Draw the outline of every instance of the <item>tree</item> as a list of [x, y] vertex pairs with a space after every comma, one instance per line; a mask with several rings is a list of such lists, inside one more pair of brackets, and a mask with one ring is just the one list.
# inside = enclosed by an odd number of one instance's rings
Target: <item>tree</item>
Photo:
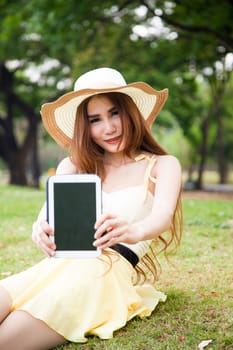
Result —
[[[0, 117], [0, 124], [1, 128], [0, 139], [0, 155], [8, 165], [10, 170], [10, 183], [14, 184], [15, 183], [25, 185], [27, 184], [26, 173], [26, 161], [31, 149], [36, 147], [38, 117], [30, 106], [30, 105], [24, 102], [14, 91], [14, 74], [9, 71], [3, 63], [0, 66], [0, 86], [2, 95], [4, 94], [6, 110], [6, 115]], [[14, 116], [20, 113], [22, 113], [26, 118], [28, 125], [28, 127], [21, 145], [18, 143], [14, 132], [13, 121]]]
[[[12, 4], [5, 4], [2, 0], [1, 7], [2, 25], [0, 35], [1, 39], [0, 56], [0, 96], [1, 100], [0, 107], [0, 156], [8, 167], [10, 174], [10, 184], [39, 186], [40, 168], [38, 156], [38, 125], [40, 121], [39, 106], [47, 95], [48, 99], [51, 95], [50, 89], [57, 92], [56, 82], [66, 74], [61, 72], [64, 65], [57, 63], [55, 69], [52, 65], [51, 70], [43, 68], [43, 65], [54, 63], [53, 60], [49, 60], [46, 54], [46, 46], [41, 43], [36, 33], [27, 34], [25, 28], [26, 19], [29, 14], [26, 2], [23, 1]], [[34, 81], [33, 74], [38, 74], [40, 70], [40, 81]], [[20, 125], [24, 126], [20, 130]], [[18, 45], [14, 45], [17, 41]]]
[[[205, 103], [201, 103], [203, 108], [199, 112], [202, 117], [199, 124], [202, 137], [199, 144], [200, 158], [196, 188], [202, 189], [203, 173], [209, 151], [210, 141], [210, 127], [214, 122], [217, 130], [216, 134], [217, 138], [216, 148], [218, 156], [217, 158], [220, 177], [220, 182], [223, 184], [226, 179], [227, 160], [224, 156], [223, 148], [223, 142], [224, 126], [221, 115], [221, 104], [224, 99], [224, 94], [227, 89], [227, 83], [230, 79], [226, 79], [227, 73], [225, 70], [225, 60], [228, 54], [233, 52], [233, 29], [230, 20], [233, 13], [233, 5], [232, 1], [224, 1], [220, 3], [211, 1], [200, 1], [192, 2], [185, 0], [183, 2], [177, 1], [167, 3], [163, 1], [157, 1], [155, 5], [161, 7], [160, 17], [170, 28], [174, 28], [177, 34], [177, 43], [176, 47], [180, 48], [179, 58], [183, 55], [184, 59], [187, 63], [186, 70], [183, 63], [178, 69], [178, 74], [183, 69], [187, 72], [193, 72], [194, 76], [203, 75], [205, 70], [212, 71], [208, 78], [210, 89], [209, 88], [210, 104], [209, 108], [206, 112]], [[192, 125], [187, 123], [187, 116], [181, 122], [186, 128], [186, 132], [192, 141], [191, 133], [193, 129]], [[154, 4], [149, 6], [147, 1], [143, 1], [153, 18], [155, 14]], [[221, 62], [223, 67], [220, 74], [215, 68]], [[188, 118], [195, 120], [196, 118], [190, 118], [190, 112]], [[195, 98], [195, 93], [191, 94]], [[197, 143], [195, 139], [194, 145]], [[208, 22], [205, 21], [208, 17]]]
[[[68, 84], [63, 84], [60, 94], [69, 89], [73, 77], [97, 66], [113, 66], [123, 71], [129, 81], [136, 80], [144, 80], [158, 88], [169, 87], [171, 92], [167, 107], [169, 111], [185, 130], [186, 135], [192, 139], [195, 146], [199, 138], [196, 134], [198, 129], [193, 133], [193, 122], [197, 120], [197, 111], [199, 115], [199, 126], [206, 117], [206, 106], [198, 102], [195, 79], [204, 69], [214, 67], [215, 61], [222, 61], [228, 52], [232, 51], [232, 1], [224, 0], [220, 3], [209, 0], [200, 0], [193, 2], [186, 0], [167, 1], [163, 0], [152, 1], [120, 0], [116, 3], [112, 1], [83, 1], [69, 0], [65, 3], [59, 0], [28, 0], [20, 0], [15, 2], [0, 0], [1, 37], [0, 58], [1, 66], [7, 69], [13, 80], [11, 91], [7, 98], [4, 84], [0, 84], [0, 140], [7, 140], [14, 135], [14, 123], [22, 120], [27, 121], [27, 130], [31, 133], [32, 127], [29, 120], [34, 119], [34, 124], [38, 122], [39, 118], [38, 106], [44, 101], [56, 98], [60, 85], [68, 79]], [[22, 164], [26, 164], [31, 155], [29, 149], [33, 148], [36, 155], [36, 144], [31, 143], [27, 152], [22, 152], [23, 143], [19, 144], [14, 140], [15, 148], [9, 143], [8, 147], [23, 158]], [[45, 62], [56, 62], [57, 66], [40, 74], [39, 81], [25, 74], [33, 66], [38, 72]], [[9, 69], [9, 62], [18, 62], [18, 69]], [[9, 162], [3, 156], [1, 147], [0, 155], [9, 167]], [[21, 102], [20, 106], [12, 96], [16, 96]], [[8, 109], [6, 101], [12, 98]], [[228, 111], [225, 118], [229, 118], [232, 113]], [[210, 154], [210, 142], [206, 151]], [[163, 119], [159, 117], [158, 122], [162, 123]], [[38, 128], [34, 126], [34, 134]], [[223, 101], [228, 101], [222, 95]], [[5, 126], [7, 119], [8, 127]], [[187, 78], [191, 74], [192, 78]]]

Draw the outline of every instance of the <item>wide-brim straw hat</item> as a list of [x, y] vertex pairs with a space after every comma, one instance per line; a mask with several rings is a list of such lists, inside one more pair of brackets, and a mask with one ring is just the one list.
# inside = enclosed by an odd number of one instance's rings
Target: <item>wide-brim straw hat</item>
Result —
[[102, 93], [119, 92], [130, 96], [134, 102], [149, 126], [151, 126], [165, 103], [168, 96], [168, 89], [165, 89], [158, 91], [154, 89], [149, 85], [143, 82], [136, 82], [128, 84], [126, 82], [122, 75], [117, 70], [110, 68], [97, 68], [99, 69], [92, 70], [84, 74], [77, 79], [74, 86], [74, 91], [66, 93], [56, 100], [56, 101], [43, 104], [41, 110], [42, 119], [45, 127], [48, 132], [59, 145], [65, 148], [69, 148], [73, 137], [77, 107], [86, 99], [91, 96]]

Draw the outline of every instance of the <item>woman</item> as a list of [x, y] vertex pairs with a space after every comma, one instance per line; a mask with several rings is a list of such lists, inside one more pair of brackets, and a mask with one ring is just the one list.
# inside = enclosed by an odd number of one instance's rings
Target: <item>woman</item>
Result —
[[157, 91], [145, 83], [139, 82], [127, 84], [119, 72], [110, 68], [100, 68], [82, 75], [76, 82], [74, 91], [64, 95], [56, 101], [42, 106], [42, 117], [46, 129], [59, 145], [69, 149], [70, 155], [61, 162], [57, 169], [57, 174], [93, 173], [101, 176], [103, 192], [103, 215], [96, 223], [93, 245], [102, 249], [103, 253], [99, 258], [87, 259], [65, 259], [53, 258], [56, 247], [49, 237], [55, 234], [46, 221], [46, 205], [42, 208], [36, 221], [33, 225], [32, 238], [48, 257], [28, 270], [0, 281], [0, 350], [21, 349], [49, 349], [67, 341], [80, 342], [86, 341], [86, 336], [92, 334], [104, 339], [112, 338], [114, 330], [121, 328], [136, 315], [149, 316], [159, 301], [165, 301], [166, 296], [154, 288], [154, 282], [158, 277], [158, 266], [156, 256], [161, 251], [167, 252], [168, 247], [173, 243], [176, 247], [181, 240], [182, 216], [180, 203], [181, 169], [178, 160], [164, 151], [150, 134], [150, 126], [162, 108], [167, 98], [167, 90]]

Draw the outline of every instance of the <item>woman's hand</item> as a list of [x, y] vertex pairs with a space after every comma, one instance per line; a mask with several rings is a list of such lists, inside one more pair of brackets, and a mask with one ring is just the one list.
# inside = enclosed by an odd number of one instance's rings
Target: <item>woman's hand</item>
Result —
[[53, 243], [49, 236], [54, 236], [54, 232], [50, 225], [49, 225], [47, 221], [43, 220], [39, 221], [37, 221], [33, 224], [32, 235], [32, 239], [36, 244], [45, 254], [45, 255], [49, 257], [54, 256], [56, 247], [55, 243]]
[[96, 231], [94, 236], [95, 238], [93, 245], [102, 249], [113, 246], [117, 243], [126, 242], [124, 243], [132, 244], [136, 243], [142, 239], [142, 235], [136, 227], [136, 226], [128, 224], [128, 222], [121, 218], [114, 215], [109, 214], [105, 214], [96, 222], [95, 227]]

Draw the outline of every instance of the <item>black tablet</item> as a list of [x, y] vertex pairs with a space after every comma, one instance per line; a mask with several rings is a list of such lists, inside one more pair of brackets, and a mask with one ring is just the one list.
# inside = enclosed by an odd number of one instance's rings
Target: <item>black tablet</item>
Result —
[[55, 257], [68, 258], [87, 258], [96, 257], [101, 254], [101, 250], [93, 246], [95, 229], [94, 225], [96, 221], [100, 216], [102, 212], [101, 180], [99, 176], [90, 174], [73, 174], [71, 175], [54, 175], [50, 177], [47, 182], [47, 214], [48, 222], [54, 230], [55, 234], [51, 236], [54, 240], [56, 245], [56, 250]]

